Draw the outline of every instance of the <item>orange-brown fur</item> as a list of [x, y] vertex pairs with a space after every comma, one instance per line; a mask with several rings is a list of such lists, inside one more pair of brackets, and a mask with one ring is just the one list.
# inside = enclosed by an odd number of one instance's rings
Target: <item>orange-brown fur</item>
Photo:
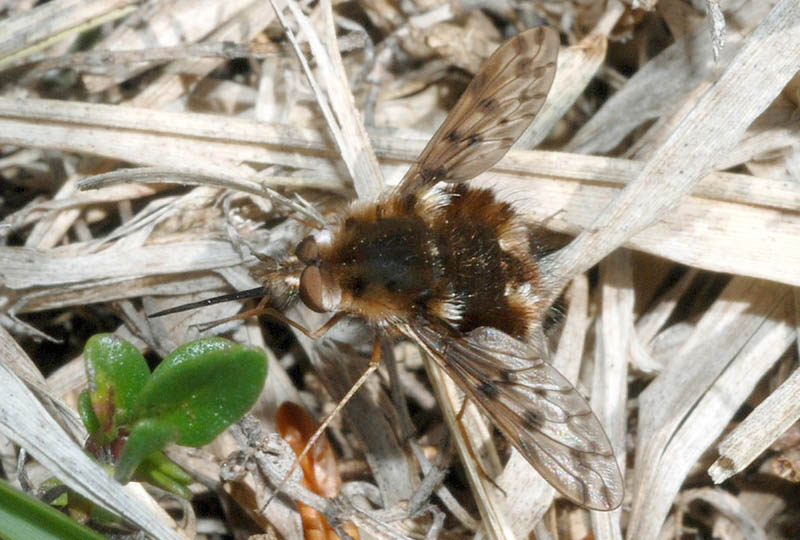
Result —
[[456, 331], [465, 332], [480, 326], [492, 326], [520, 339], [528, 339], [539, 320], [541, 309], [536, 292], [540, 284], [540, 275], [529, 241], [528, 231], [510, 205], [496, 200], [490, 191], [459, 184], [425, 191], [420, 195], [401, 195], [393, 192], [377, 202], [354, 205], [348, 215], [334, 229], [330, 245], [320, 245], [322, 263], [342, 290], [341, 309], [363, 317], [370, 323], [389, 329], [396, 324], [441, 321]]

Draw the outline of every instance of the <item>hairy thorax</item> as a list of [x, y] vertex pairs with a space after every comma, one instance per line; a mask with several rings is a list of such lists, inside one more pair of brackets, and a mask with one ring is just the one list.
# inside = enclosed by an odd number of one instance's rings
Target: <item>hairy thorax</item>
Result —
[[420, 196], [391, 194], [377, 203], [357, 204], [334, 230], [329, 244], [320, 246], [321, 265], [341, 290], [340, 309], [362, 317], [371, 323], [386, 328], [405, 323], [442, 322], [461, 333], [483, 326], [494, 327], [520, 339], [528, 338], [540, 318], [539, 273], [532, 251], [529, 232], [509, 204], [496, 201], [491, 191], [459, 185], [430, 189]]

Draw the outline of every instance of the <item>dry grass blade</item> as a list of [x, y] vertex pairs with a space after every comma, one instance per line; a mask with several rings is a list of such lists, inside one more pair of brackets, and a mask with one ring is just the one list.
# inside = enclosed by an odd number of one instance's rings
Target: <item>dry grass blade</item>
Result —
[[[208, 115], [171, 113], [134, 108], [33, 100], [0, 100], [0, 140], [12, 144], [31, 144], [81, 152], [99, 152], [106, 156], [152, 166], [169, 167], [182, 174], [221, 178], [240, 177], [239, 182], [254, 183], [255, 168], [269, 163], [315, 171], [292, 178], [266, 176], [262, 180], [278, 185], [341, 189], [342, 183], [333, 165], [335, 157], [326, 147], [319, 133], [307, 129]], [[800, 276], [785, 269], [800, 264], [800, 247], [795, 240], [800, 231], [800, 187], [793, 183], [768, 181], [754, 176], [714, 172], [701, 179], [686, 202], [658, 222], [628, 240], [626, 245], [686, 264], [716, 271], [747, 275], [798, 285]], [[512, 151], [495, 169], [515, 174], [496, 174], [478, 182], [498, 188], [535, 221], [547, 221], [552, 228], [572, 234], [590, 227], [597, 214], [616, 196], [619, 188], [632, 182], [641, 171], [641, 163], [614, 158], [534, 151]], [[382, 156], [412, 158], [423, 146], [383, 136], [376, 138], [376, 147]], [[538, 184], [535, 192], [527, 189], [534, 178]], [[771, 246], [757, 240], [769, 235]], [[769, 257], [773, 250], [782, 253], [782, 258]], [[160, 150], [165, 146], [172, 148], [168, 155]]]
[[[98, 46], [101, 50], [128, 50], [146, 47], [153, 42], [152, 36], [158, 36], [158, 44], [162, 46], [171, 46], [203, 39], [220, 25], [233, 17], [245, 7], [253, 2], [249, 0], [230, 0], [221, 5], [213, 0], [178, 0], [180, 1], [163, 4], [158, 3], [146, 6], [141, 14], [141, 25], [120, 25], [105, 38]], [[84, 76], [84, 83], [90, 92], [100, 92], [107, 89], [110, 85], [126, 80], [142, 71], [142, 66], [116, 74], [112, 77], [90, 75]]]
[[771, 444], [800, 418], [800, 404], [796, 398], [800, 390], [800, 369], [796, 369], [790, 377], [755, 409], [736, 429], [725, 437], [719, 445], [720, 456], [710, 468], [709, 473], [716, 483], [721, 483], [743, 470], [767, 449]]
[[779, 359], [796, 336], [788, 321], [789, 294], [786, 288], [742, 278], [734, 278], [715, 304], [698, 323], [691, 336], [665, 370], [641, 395], [640, 433], [643, 443], [637, 448], [633, 508], [628, 533], [629, 537], [646, 538], [654, 536], [661, 526], [671, 503], [692, 464], [724, 430], [730, 419], [761, 378]]
[[[322, 3], [324, 7], [327, 48], [324, 48], [313, 27], [301, 10], [293, 0], [288, 0], [287, 5], [299, 25], [304, 31], [320, 70], [326, 93], [322, 93], [296, 41], [279, 12], [278, 16], [293, 44], [322, 111], [342, 157], [349, 170], [357, 191], [361, 197], [370, 198], [376, 196], [384, 186], [382, 175], [359, 114], [355, 110], [351, 92], [347, 83], [336, 44], [335, 35], [329, 2]], [[279, 8], [273, 3], [276, 13]]]
[[680, 505], [688, 505], [692, 502], [699, 500], [710, 505], [732, 522], [727, 531], [729, 535], [755, 540], [764, 540], [768, 538], [766, 531], [742, 505], [737, 499], [728, 493], [706, 488], [688, 490], [682, 495]]
[[698, 27], [691, 33], [682, 37], [635, 73], [619, 91], [609, 98], [591, 119], [585, 123], [566, 146], [568, 150], [578, 153], [596, 153], [612, 151], [632, 130], [648, 121], [668, 114], [685, 97], [685, 89], [696, 87], [711, 76], [713, 72], [728, 64], [739, 47], [739, 43], [728, 43], [722, 62], [714, 62], [711, 58], [711, 40], [706, 28]]
[[[170, 63], [156, 80], [142, 89], [140, 93], [130, 100], [131, 105], [154, 108], [164, 106], [172, 101], [181, 97], [187, 92], [187, 81], [197, 84], [221, 65], [219, 59], [186, 58]], [[249, 42], [255, 39], [269, 24], [276, 16], [267, 2], [253, 1], [244, 9], [234, 15], [206, 37], [207, 41], [226, 42]], [[276, 5], [283, 5], [283, 1], [277, 0]]]
[[[601, 278], [602, 312], [598, 321], [597, 352], [591, 404], [604, 426], [614, 448], [617, 460], [623, 471], [626, 459], [625, 448], [627, 417], [625, 413], [627, 398], [627, 372], [629, 348], [633, 331], [634, 307], [633, 271], [629, 252], [620, 250], [610, 256], [600, 264]], [[621, 509], [606, 513], [593, 513], [592, 518], [596, 539], [619, 539], [623, 538], [620, 520]]]
[[[582, 234], [567, 248], [558, 253], [552, 262], [558, 273], [556, 281], [562, 285], [575, 274], [583, 272], [620, 244], [661, 217], [681, 200], [719, 160], [728, 151], [741, 139], [746, 129], [766, 108], [793, 77], [800, 59], [800, 7], [793, 0], [781, 0], [747, 40], [720, 79], [705, 93], [674, 130], [669, 138], [646, 164], [637, 177], [594, 222], [591, 230]], [[760, 68], [768, 64], [771, 69], [765, 73]]]
[[20, 13], [16, 17], [5, 21], [3, 36], [0, 40], [0, 68], [18, 59], [49, 46], [54, 43], [131, 13], [134, 9], [129, 6], [135, 2], [128, 0], [117, 0], [87, 3], [80, 0], [61, 0], [40, 6], [36, 9]]

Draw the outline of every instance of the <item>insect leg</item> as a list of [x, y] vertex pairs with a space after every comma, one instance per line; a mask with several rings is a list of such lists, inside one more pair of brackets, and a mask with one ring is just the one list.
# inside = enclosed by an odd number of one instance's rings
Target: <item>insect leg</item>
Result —
[[[465, 446], [472, 456], [478, 472], [482, 476], [497, 489], [505, 495], [506, 493], [495, 481], [489, 473], [483, 467], [481, 459], [479, 459], [474, 448], [469, 443]], [[470, 440], [462, 424], [463, 416], [469, 403], [469, 399], [465, 394], [460, 409], [456, 416], [456, 420], [463, 435], [466, 441]]]
[[229, 317], [203, 324], [197, 327], [202, 332], [226, 322], [264, 315], [280, 321], [298, 330], [311, 339], [316, 340], [325, 335], [345, 314], [337, 311], [329, 320], [320, 327], [315, 330], [310, 330], [301, 324], [287, 317], [274, 308], [264, 306], [270, 297], [264, 297], [255, 308], [250, 309]]
[[463, 398], [459, 411], [456, 415], [456, 419], [459, 423], [462, 421], [464, 413], [465, 413], [467, 405], [468, 405], [469, 401], [466, 395]]
[[250, 313], [246, 316], [266, 315], [285, 323], [301, 332], [312, 340], [317, 340], [326, 334], [344, 316], [344, 312], [337, 312], [325, 323], [320, 327], [313, 331], [287, 317], [274, 308], [263, 307], [260, 302], [258, 307], [243, 313]]
[[[332, 412], [328, 415], [309, 439], [303, 449], [297, 456], [292, 466], [265, 506], [266, 507], [271, 501], [282, 489], [286, 483], [300, 464], [301, 460], [306, 456], [331, 422], [339, 413], [366, 381], [373, 372], [377, 369], [380, 364], [381, 354], [381, 345], [380, 340], [377, 336], [374, 341], [372, 354], [370, 362], [367, 368], [339, 402]], [[330, 324], [332, 326], [331, 321], [341, 315], [337, 313], [321, 329]]]

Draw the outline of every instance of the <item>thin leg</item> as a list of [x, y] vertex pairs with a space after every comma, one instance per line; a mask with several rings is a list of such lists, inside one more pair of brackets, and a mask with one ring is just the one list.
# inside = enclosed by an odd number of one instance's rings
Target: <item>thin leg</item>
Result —
[[290, 319], [274, 308], [265, 307], [270, 298], [266, 296], [261, 299], [256, 307], [239, 313], [230, 317], [225, 318], [200, 325], [198, 325], [198, 329], [202, 332], [221, 324], [235, 320], [241, 320], [261, 315], [265, 315], [283, 322], [298, 330], [311, 339], [316, 340], [320, 338], [345, 316], [343, 312], [337, 312], [324, 324], [319, 328], [313, 331]]
[[[471, 444], [465, 444], [466, 448], [472, 456], [479, 474], [483, 476], [488, 481], [497, 489], [505, 495], [506, 493], [487, 472], [482, 465], [481, 462]], [[462, 422], [469, 399], [465, 396], [456, 418], [459, 428], [466, 442], [469, 440]]]
[[[380, 366], [381, 352], [381, 346], [379, 338], [377, 336], [374, 341], [372, 356], [368, 367], [364, 372], [340, 401], [335, 408], [325, 419], [320, 425], [295, 460], [291, 468], [273, 494], [268, 500], [264, 507], [265, 509], [272, 500], [282, 489], [299, 465], [301, 460], [306, 456], [331, 422], [339, 413], [355, 394], [363, 385], [370, 376]], [[332, 321], [338, 314], [331, 318]], [[330, 320], [323, 327], [329, 324]]]
[[456, 416], [456, 420], [460, 423], [462, 422], [465, 411], [469, 401], [466, 395], [464, 395], [460, 409]]

